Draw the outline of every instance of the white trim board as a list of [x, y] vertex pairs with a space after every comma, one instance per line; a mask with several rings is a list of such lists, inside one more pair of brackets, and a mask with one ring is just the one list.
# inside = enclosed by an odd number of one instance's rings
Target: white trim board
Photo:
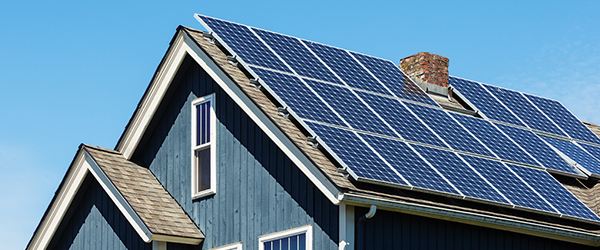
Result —
[[332, 203], [338, 205], [340, 201], [341, 192], [312, 162], [271, 120], [237, 85], [213, 60], [186, 32], [180, 29], [177, 34], [172, 45], [165, 56], [164, 64], [159, 67], [156, 78], [151, 84], [150, 88], [133, 117], [130, 126], [128, 126], [116, 148], [127, 159], [131, 158], [160, 103], [164, 97], [186, 55], [191, 56], [194, 60], [233, 100], [293, 162]]
[[[78, 152], [75, 159], [68, 171], [63, 182], [63, 186], [58, 190], [53, 201], [50, 205], [47, 213], [42, 219], [39, 226], [26, 249], [46, 249], [49, 245], [72, 203], [87, 175], [91, 174], [115, 204], [143, 241], [148, 243], [154, 240], [166, 238], [158, 234], [153, 234], [110, 180], [86, 150], [82, 147]], [[169, 236], [167, 241], [188, 244], [198, 244], [203, 240]]]

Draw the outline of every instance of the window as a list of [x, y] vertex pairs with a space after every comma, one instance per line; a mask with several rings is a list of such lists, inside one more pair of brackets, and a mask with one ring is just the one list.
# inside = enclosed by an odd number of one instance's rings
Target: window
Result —
[[312, 250], [312, 226], [305, 226], [298, 228], [284, 231], [260, 237], [259, 240], [259, 250]]
[[192, 197], [197, 198], [216, 193], [216, 148], [215, 144], [216, 136], [215, 125], [216, 123], [214, 107], [215, 100], [214, 95], [207, 96], [197, 99], [192, 102], [192, 129], [191, 133], [192, 137]]

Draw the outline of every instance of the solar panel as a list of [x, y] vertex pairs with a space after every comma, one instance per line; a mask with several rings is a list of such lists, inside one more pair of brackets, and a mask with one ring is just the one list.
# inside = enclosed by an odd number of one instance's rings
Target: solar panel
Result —
[[546, 137], [542, 137], [544, 140], [570, 158], [576, 162], [584, 168], [593, 174], [600, 175], [600, 162], [591, 155], [573, 143], [557, 139]]
[[600, 147], [598, 147], [582, 143], [575, 143], [582, 148], [596, 159], [600, 161]]
[[573, 138], [598, 144], [600, 144], [600, 139], [564, 106], [558, 101], [540, 97], [528, 94], [524, 94], [526, 98], [531, 101], [570, 136]]
[[398, 185], [410, 186], [401, 177], [366, 145], [354, 132], [324, 125], [308, 121], [304, 121], [323, 141], [350, 169], [359, 179], [367, 179], [390, 183]]
[[457, 150], [493, 157], [494, 155], [455, 121], [451, 118], [449, 114], [442, 110], [427, 107], [410, 103], [405, 103], [410, 110], [411, 110], [420, 118], [447, 143], [454, 149]]
[[544, 167], [558, 171], [573, 174], [579, 174], [579, 172], [575, 171], [571, 165], [570, 165], [550, 147], [535, 134], [530, 131], [509, 126], [500, 124], [496, 124], [496, 126], [515, 141], [541, 163]]
[[377, 95], [357, 91], [357, 94], [370, 106], [396, 131], [405, 139], [428, 144], [443, 147], [447, 147], [444, 143], [415, 116], [398, 100]]
[[301, 117], [304, 118], [327, 123], [342, 126], [346, 126], [344, 122], [323, 102], [297, 77], [259, 68], [251, 67], [261, 78], [270, 89], [274, 91], [276, 95], [280, 97], [293, 111]]
[[303, 42], [335, 72], [348, 86], [361, 89], [388, 95], [392, 94], [367, 71], [345, 50], [308, 41]]
[[394, 96], [409, 100], [434, 106], [440, 106], [432, 99], [419, 87], [413, 82], [391, 61], [369, 56], [354, 52], [350, 53], [377, 78], [391, 90]]
[[409, 183], [416, 187], [459, 195], [459, 194], [446, 180], [417, 155], [414, 151], [409, 148], [405, 142], [364, 134], [360, 134], [370, 146], [376, 151], [395, 169], [404, 176]]
[[213, 18], [199, 15], [196, 15], [201, 18], [201, 20], [205, 22], [208, 29], [213, 31], [219, 35], [231, 49], [247, 63], [282, 71], [287, 72], [291, 72], [288, 67], [271, 52], [251, 31], [248, 26], [238, 24]]
[[491, 119], [522, 126], [526, 126], [522, 122], [507, 109], [496, 99], [490, 94], [477, 82], [450, 76], [449, 79], [449, 84], [460, 92], [470, 102], [486, 116]]
[[502, 159], [538, 166], [540, 165], [530, 156], [496, 128], [488, 121], [467, 116], [458, 114], [453, 114], [454, 117], [472, 133], [478, 138]]
[[522, 95], [518, 92], [485, 84], [481, 84], [487, 89], [511, 110], [525, 123], [531, 128], [563, 136], [567, 136], [541, 112], [530, 102]]
[[509, 202], [488, 183], [463, 161], [455, 153], [434, 148], [417, 145], [412, 145], [414, 149], [420, 153], [422, 157], [435, 167], [443, 175], [458, 189], [466, 196], [480, 199], [508, 204]]
[[531, 185], [531, 187], [549, 203], [562, 214], [591, 220], [600, 221], [600, 218], [571, 193], [548, 173], [543, 171], [510, 164], [506, 164]]
[[312, 88], [335, 110], [343, 117], [345, 121], [349, 123], [352, 128], [385, 135], [397, 137], [395, 133], [389, 129], [389, 127], [370, 110], [347, 88], [310, 80], [304, 80]]
[[513, 205], [550, 212], [555, 213], [557, 212], [547, 203], [542, 199], [511, 171], [507, 166], [500, 162], [482, 158], [465, 155], [461, 155], [467, 162], [495, 186], [503, 194], [511, 201]]
[[334, 83], [341, 83], [338, 78], [334, 76], [332, 72], [309, 51], [301, 42], [298, 38], [283, 35], [272, 32], [254, 28], [252, 28], [257, 34], [261, 38], [299, 75]]

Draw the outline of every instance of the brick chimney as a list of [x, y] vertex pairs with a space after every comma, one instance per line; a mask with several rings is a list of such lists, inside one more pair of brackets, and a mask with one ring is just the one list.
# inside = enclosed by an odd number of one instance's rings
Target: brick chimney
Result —
[[405, 72], [408, 76], [427, 92], [447, 96], [448, 94], [448, 71], [449, 59], [443, 56], [426, 52], [421, 52], [414, 55], [401, 59], [400, 64], [400, 69]]

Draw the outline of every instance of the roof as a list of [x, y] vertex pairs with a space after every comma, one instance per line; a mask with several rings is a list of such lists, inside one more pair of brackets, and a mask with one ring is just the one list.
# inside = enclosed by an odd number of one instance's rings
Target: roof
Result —
[[[565, 233], [561, 236], [548, 228], [560, 229], [566, 232], [575, 232], [588, 243], [592, 241], [597, 243], [600, 235], [600, 226], [537, 214], [525, 211], [503, 208], [492, 205], [476, 203], [452, 198], [371, 184], [352, 181], [338, 173], [339, 164], [325, 151], [312, 147], [307, 141], [307, 136], [311, 135], [292, 119], [285, 118], [277, 112], [278, 105], [277, 100], [264, 91], [260, 91], [253, 85], [249, 83], [250, 78], [241, 67], [235, 66], [227, 61], [228, 52], [225, 48], [215, 45], [203, 37], [203, 32], [185, 27], [179, 29], [188, 34], [194, 41], [200, 47], [277, 126], [328, 178], [333, 183], [343, 191], [344, 199], [347, 204], [366, 206], [368, 202], [386, 201], [378, 204], [387, 206], [388, 209], [437, 218], [458, 221], [512, 231], [516, 231], [539, 236], [561, 239], [577, 242], [577, 240], [567, 239], [575, 236]], [[591, 191], [580, 186], [565, 184], [565, 186], [579, 197], [590, 207], [597, 207], [595, 199], [585, 197], [593, 196], [595, 189]], [[464, 107], [453, 100], [447, 106]], [[566, 178], [566, 182], [576, 182], [576, 178]], [[597, 214], [599, 209], [593, 209]]]
[[26, 249], [46, 249], [53, 238], [69, 209], [74, 198], [86, 177], [91, 175], [102, 187], [140, 237], [144, 242], [150, 242], [154, 240], [190, 244], [198, 244], [204, 239], [204, 235], [171, 195], [164, 188], [149, 169], [140, 166], [124, 158], [119, 152], [104, 148], [82, 144], [62, 181]]
[[165, 189], [152, 173], [149, 169], [145, 168], [125, 159], [119, 152], [104, 148], [94, 146], [84, 145], [84, 148], [92, 157], [146, 225], [152, 233], [157, 234], [203, 239], [205, 237], [196, 225], [177, 202]]

